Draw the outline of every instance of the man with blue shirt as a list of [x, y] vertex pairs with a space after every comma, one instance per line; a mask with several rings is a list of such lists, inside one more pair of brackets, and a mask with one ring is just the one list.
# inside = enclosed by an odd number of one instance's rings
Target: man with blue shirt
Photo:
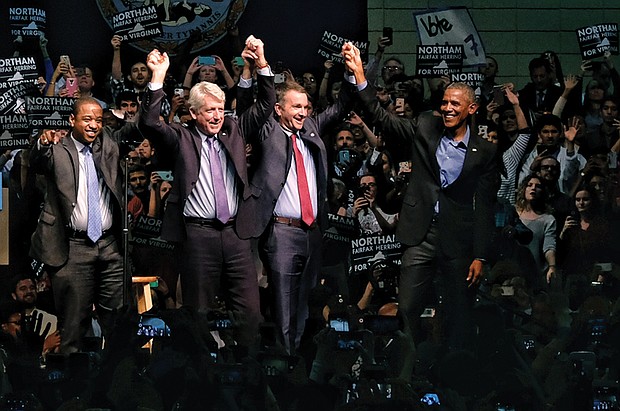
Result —
[[437, 275], [440, 282], [444, 316], [445, 343], [448, 349], [463, 349], [471, 335], [471, 313], [476, 287], [480, 281], [484, 262], [487, 257], [494, 227], [493, 206], [499, 185], [499, 177], [496, 154], [496, 146], [471, 132], [470, 118], [478, 108], [473, 90], [464, 83], [453, 83], [446, 88], [441, 103], [440, 116], [424, 113], [412, 120], [396, 116], [381, 107], [375, 96], [375, 90], [366, 81], [358, 49], [354, 49], [345, 54], [346, 66], [355, 76], [359, 94], [372, 121], [381, 124], [387, 144], [410, 144], [413, 164], [408, 187], [404, 196], [396, 237], [404, 245], [399, 290], [399, 310], [406, 320], [407, 331], [415, 336], [419, 320], [427, 302], [427, 294]]

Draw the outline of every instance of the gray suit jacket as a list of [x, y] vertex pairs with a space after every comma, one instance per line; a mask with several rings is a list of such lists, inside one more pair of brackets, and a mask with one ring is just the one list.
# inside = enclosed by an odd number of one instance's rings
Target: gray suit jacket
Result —
[[[42, 174], [46, 177], [46, 191], [44, 207], [40, 215], [36, 230], [32, 237], [30, 255], [34, 258], [48, 265], [58, 267], [65, 264], [69, 255], [69, 243], [67, 234], [71, 215], [77, 203], [77, 192], [79, 172], [78, 152], [72, 139], [68, 136], [55, 145], [40, 145], [36, 143], [33, 148], [30, 159], [31, 165], [37, 173]], [[122, 171], [120, 167], [119, 144], [122, 137], [137, 132], [136, 124], [128, 123], [116, 132], [106, 126], [93, 143], [93, 158], [96, 168], [111, 192], [116, 222], [121, 215], [121, 204], [123, 204], [123, 184]], [[115, 224], [114, 228], [120, 230], [121, 224]]]
[[[285, 184], [293, 156], [291, 138], [286, 135], [276, 119], [271, 117], [260, 130], [256, 141], [252, 141], [254, 159], [256, 166], [251, 172], [250, 189], [245, 192], [238, 214], [237, 232], [241, 238], [260, 237], [267, 227], [272, 218], [276, 203]], [[325, 146], [321, 138], [321, 133], [330, 125], [340, 120], [349, 100], [347, 92], [343, 92], [340, 99], [316, 117], [306, 118], [303, 128], [297, 133], [311, 151], [315, 162], [318, 194], [318, 207], [317, 220], [322, 229], [327, 222], [326, 216], [327, 210], [326, 202], [327, 180], [327, 159]]]

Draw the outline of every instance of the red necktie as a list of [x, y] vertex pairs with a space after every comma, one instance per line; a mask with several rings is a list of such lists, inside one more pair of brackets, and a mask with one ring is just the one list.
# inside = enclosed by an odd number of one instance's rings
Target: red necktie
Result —
[[314, 221], [313, 211], [308, 185], [307, 178], [305, 170], [303, 157], [296, 143], [296, 134], [291, 135], [296, 166], [298, 187], [300, 197], [301, 211], [301, 220], [309, 227]]

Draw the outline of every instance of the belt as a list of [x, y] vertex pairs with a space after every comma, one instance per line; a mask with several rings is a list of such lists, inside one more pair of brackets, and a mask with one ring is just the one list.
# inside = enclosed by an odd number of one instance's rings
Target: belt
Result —
[[[69, 238], [78, 239], [89, 239], [87, 231], [78, 230], [72, 229], [68, 229], [67, 234]], [[102, 231], [100, 239], [102, 239], [112, 234], [112, 230], [106, 230]]]
[[189, 224], [195, 224], [206, 227], [218, 228], [219, 229], [230, 226], [234, 225], [235, 219], [234, 217], [230, 218], [226, 223], [222, 223], [219, 219], [211, 219], [196, 217], [185, 217], [185, 222]]
[[300, 219], [290, 218], [287, 217], [273, 216], [273, 221], [276, 223], [285, 224], [287, 225], [305, 229], [313, 229], [317, 227], [316, 219], [310, 226], [309, 226]]

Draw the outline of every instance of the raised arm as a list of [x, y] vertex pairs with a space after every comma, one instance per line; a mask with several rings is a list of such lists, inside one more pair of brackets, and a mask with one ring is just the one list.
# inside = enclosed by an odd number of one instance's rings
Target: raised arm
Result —
[[274, 84], [274, 79], [265, 56], [264, 44], [261, 40], [250, 35], [246, 40], [244, 49], [241, 54], [246, 62], [253, 61], [258, 71], [258, 92], [256, 102], [239, 116], [239, 124], [245, 138], [255, 134], [258, 130], [267, 120], [273, 111], [276, 100]]
[[121, 36], [114, 35], [111, 40], [111, 44], [113, 48], [113, 55], [111, 71], [112, 75], [112, 78], [118, 81], [122, 81], [122, 75], [121, 56], [120, 51], [122, 40]]

